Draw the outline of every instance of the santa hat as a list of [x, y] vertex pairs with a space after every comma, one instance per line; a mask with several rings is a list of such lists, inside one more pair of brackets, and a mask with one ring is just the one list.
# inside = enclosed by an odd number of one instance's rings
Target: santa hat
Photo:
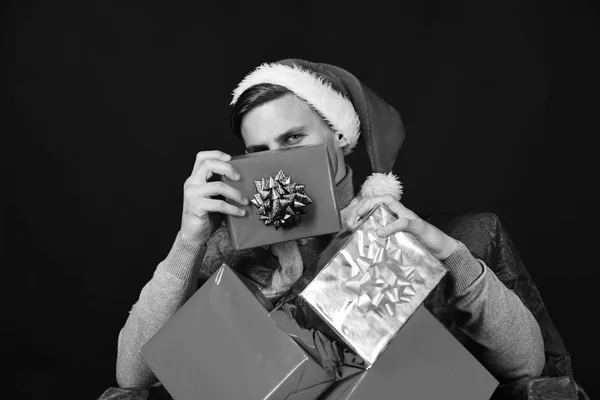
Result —
[[236, 103], [243, 92], [254, 85], [268, 83], [285, 87], [312, 107], [333, 127], [336, 132], [344, 136], [349, 143], [344, 149], [344, 154], [349, 154], [362, 136], [373, 172], [378, 173], [390, 173], [405, 136], [403, 124], [399, 113], [391, 106], [349, 72], [336, 66], [297, 59], [287, 59], [273, 63], [266, 63], [261, 65], [245, 77], [233, 92], [232, 105]]

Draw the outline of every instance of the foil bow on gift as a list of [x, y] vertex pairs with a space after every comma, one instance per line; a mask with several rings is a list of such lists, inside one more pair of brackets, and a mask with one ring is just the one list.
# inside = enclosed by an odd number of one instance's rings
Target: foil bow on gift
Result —
[[[401, 249], [396, 249], [388, 252], [389, 239], [378, 238], [374, 232], [369, 230], [366, 235], [361, 231], [357, 232], [359, 255], [355, 260], [347, 249], [340, 251], [345, 262], [338, 272], [342, 288], [355, 295], [346, 306], [354, 307], [363, 314], [374, 310], [384, 316], [394, 316], [397, 304], [410, 302], [416, 291], [413, 284], [421, 279], [414, 266], [407, 266], [401, 265]], [[387, 243], [382, 245], [381, 241]]]
[[275, 178], [269, 176], [269, 179], [263, 178], [254, 182], [257, 192], [251, 202], [258, 210], [259, 219], [263, 221], [265, 225], [273, 225], [276, 230], [280, 228], [291, 228], [297, 225], [300, 221], [301, 215], [306, 213], [306, 206], [313, 202], [306, 193], [304, 185], [292, 182], [290, 176], [286, 176], [284, 172], [280, 170]]

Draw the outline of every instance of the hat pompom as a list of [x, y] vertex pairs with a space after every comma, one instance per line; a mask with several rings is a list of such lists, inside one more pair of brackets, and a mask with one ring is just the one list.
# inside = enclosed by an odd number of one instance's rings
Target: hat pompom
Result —
[[403, 187], [397, 176], [391, 172], [389, 173], [373, 173], [367, 178], [361, 187], [360, 193], [360, 197], [375, 197], [389, 194], [399, 201], [403, 192]]

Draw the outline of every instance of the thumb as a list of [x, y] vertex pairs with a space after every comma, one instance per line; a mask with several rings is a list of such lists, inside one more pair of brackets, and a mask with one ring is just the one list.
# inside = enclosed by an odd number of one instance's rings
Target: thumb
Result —
[[398, 219], [383, 227], [377, 229], [376, 233], [381, 237], [386, 237], [398, 232], [409, 231], [411, 230], [411, 220], [404, 218], [398, 218]]

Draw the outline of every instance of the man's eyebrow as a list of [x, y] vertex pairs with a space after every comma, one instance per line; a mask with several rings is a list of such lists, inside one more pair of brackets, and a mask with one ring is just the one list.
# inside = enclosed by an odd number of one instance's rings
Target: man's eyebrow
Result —
[[[285, 140], [288, 136], [301, 133], [305, 130], [305, 126], [297, 126], [290, 128], [283, 133], [277, 136], [276, 141], [281, 142]], [[246, 152], [250, 153], [253, 152], [262, 151], [268, 149], [268, 146], [265, 144], [259, 144], [246, 147]]]
[[282, 141], [283, 140], [288, 136], [295, 134], [301, 133], [305, 130], [305, 126], [301, 125], [303, 126], [296, 126], [291, 128], [287, 130], [283, 133], [278, 136], [276, 140], [278, 141]]

